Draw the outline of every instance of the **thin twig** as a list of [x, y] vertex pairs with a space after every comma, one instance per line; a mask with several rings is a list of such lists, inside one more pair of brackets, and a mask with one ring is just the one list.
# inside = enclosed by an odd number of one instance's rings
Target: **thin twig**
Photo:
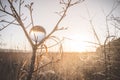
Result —
[[92, 23], [92, 20], [90, 20], [90, 23], [94, 34], [99, 44], [100, 46], [101, 44], [100, 40], [98, 36]]
[[32, 8], [33, 2], [30, 4], [24, 6], [27, 7], [30, 12], [30, 16], [32, 27], [34, 26], [33, 18], [32, 13], [33, 9]]
[[23, 30], [27, 38], [31, 45], [31, 47], [34, 47], [34, 45], [28, 34], [22, 21], [20, 17], [15, 9], [15, 8], [11, 2], [9, 1], [11, 0], [8, 0], [9, 3], [11, 7], [12, 12], [13, 10], [14, 18], [16, 18], [17, 22], [19, 23]]
[[16, 20], [11, 21], [13, 22], [8, 22], [10, 23], [5, 26], [2, 26], [4, 27], [0, 29], [0, 31], [1, 31], [9, 26], [9, 25], [14, 24], [14, 21]]
[[11, 24], [11, 23], [11, 22], [13, 23], [12, 24], [13, 24], [16, 25], [20, 25], [18, 23], [14, 23], [16, 20], [14, 20], [12, 21], [10, 22], [10, 21], [2, 20], [0, 22], [9, 23]]
[[19, 17], [21, 14], [21, 7], [24, 2], [25, 1], [21, 0], [19, 2]]
[[51, 61], [39, 67], [39, 68], [33, 71], [36, 72], [37, 70], [39, 70], [44, 67], [52, 63], [55, 63], [61, 60], [59, 59], [55, 60], [57, 61]]
[[33, 23], [29, 23], [25, 28], [27, 29], [29, 27], [31, 27], [29, 26]]
[[64, 12], [60, 19], [58, 21], [54, 28], [49, 35], [48, 35], [42, 40], [41, 40], [37, 46], [38, 46], [51, 36], [58, 28], [58, 26], [65, 16], [67, 11], [70, 6], [71, 0], [70, 0], [67, 6], [66, 7]]
[[13, 14], [10, 13], [4, 10], [0, 9], [0, 11], [1, 11], [13, 17]]
[[87, 6], [86, 5], [87, 13], [89, 18], [89, 22], [92, 28], [93, 33], [98, 42], [99, 45], [101, 45], [101, 43], [97, 33], [92, 22], [92, 20], [94, 16], [92, 18], [90, 17], [90, 13]]
[[93, 42], [87, 41], [83, 41], [85, 42], [97, 45], [102, 46], [100, 44]]

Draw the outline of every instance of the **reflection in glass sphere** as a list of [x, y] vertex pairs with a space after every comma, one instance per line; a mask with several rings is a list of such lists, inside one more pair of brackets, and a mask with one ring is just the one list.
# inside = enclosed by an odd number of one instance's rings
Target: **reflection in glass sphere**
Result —
[[32, 40], [36, 43], [40, 42], [46, 35], [46, 33], [45, 29], [41, 26], [33, 26], [30, 31], [29, 33]]

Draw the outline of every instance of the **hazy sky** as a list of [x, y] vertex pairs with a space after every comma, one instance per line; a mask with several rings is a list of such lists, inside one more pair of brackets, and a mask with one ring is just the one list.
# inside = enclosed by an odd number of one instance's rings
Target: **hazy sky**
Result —
[[[105, 21], [105, 17], [111, 10], [113, 6], [113, 4], [118, 4], [114, 2], [118, 1], [116, 0], [85, 0], [84, 2], [76, 5], [70, 8], [66, 15], [66, 16], [62, 22], [59, 26], [60, 27], [68, 27], [68, 30], [57, 32], [55, 35], [62, 39], [62, 37], [66, 37], [71, 39], [73, 40], [67, 40], [67, 39], [62, 43], [64, 43], [63, 46], [65, 51], [94, 51], [96, 45], [89, 43], [85, 42], [87, 41], [92, 42], [97, 42], [93, 34], [93, 33], [89, 20], [92, 19], [94, 27], [98, 35], [101, 42], [103, 43], [107, 35]], [[59, 20], [59, 18], [61, 17], [54, 13], [62, 10], [62, 5], [59, 5], [59, 0], [30, 0], [34, 2], [33, 9], [33, 14], [34, 24], [43, 26], [46, 30], [48, 35], [52, 29], [53, 29], [57, 21]], [[5, 42], [7, 44], [5, 48], [8, 48], [29, 49], [29, 45], [30, 46], [25, 38], [24, 33], [23, 35], [22, 29], [17, 26], [10, 25], [9, 27], [4, 30], [0, 32], [1, 35], [2, 33], [1, 41]], [[112, 14], [113, 14], [116, 16], [120, 16], [120, 7], [119, 5], [117, 9], [116, 7], [116, 11], [115, 9]], [[110, 34], [114, 35], [115, 30], [113, 26], [109, 25], [110, 29]], [[23, 10], [24, 16], [22, 17], [28, 16], [29, 11], [25, 8]], [[29, 22], [29, 17], [27, 17], [27, 21], [26, 19], [25, 24], [26, 26]], [[26, 3], [28, 3], [31, 1], [29, 0], [25, 0]], [[7, 17], [6, 17], [7, 20], [12, 19]], [[6, 1], [2, 1], [6, 4], [7, 4]], [[119, 33], [116, 34], [120, 37]], [[0, 14], [2, 14], [1, 11]], [[77, 0], [72, 0], [75, 1]], [[118, 32], [117, 30], [116, 32]]]

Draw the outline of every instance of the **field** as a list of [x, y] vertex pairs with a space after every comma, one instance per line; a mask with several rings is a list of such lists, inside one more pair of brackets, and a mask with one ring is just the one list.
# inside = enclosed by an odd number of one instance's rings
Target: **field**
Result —
[[[108, 77], [111, 78], [106, 80], [120, 80], [120, 69], [118, 65], [120, 64], [120, 62], [119, 62], [120, 59], [119, 58], [118, 58], [112, 59], [112, 62], [111, 67], [109, 72], [106, 72], [106, 69], [103, 55], [100, 54], [96, 52], [77, 53], [72, 52], [72, 53], [67, 52], [62, 54], [62, 58], [58, 61], [57, 62], [58, 57], [59, 57], [57, 53], [49, 53], [49, 56], [45, 56], [41, 58], [40, 56], [36, 56], [38, 57], [36, 65], [39, 64], [39, 66], [42, 66], [38, 71], [34, 73], [36, 77], [33, 78], [33, 80], [105, 80], [107, 76]], [[0, 80], [25, 80], [24, 76], [23, 78], [22, 76], [26, 74], [25, 71], [27, 71], [31, 55], [31, 53], [23, 52], [0, 52]], [[44, 78], [37, 74], [43, 73], [48, 71], [49, 72], [52, 72], [53, 70], [54, 75], [52, 74], [47, 75], [47, 78], [45, 75]], [[54, 61], [50, 63], [49, 63], [52, 59]], [[46, 66], [43, 66], [44, 65]]]

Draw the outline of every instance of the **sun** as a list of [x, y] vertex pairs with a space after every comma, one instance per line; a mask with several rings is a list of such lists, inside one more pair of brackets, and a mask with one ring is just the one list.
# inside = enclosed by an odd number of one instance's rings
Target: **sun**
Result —
[[89, 37], [82, 36], [76, 35], [72, 36], [69, 36], [68, 40], [65, 41], [65, 47], [67, 51], [74, 52], [85, 52], [89, 50], [89, 48], [90, 44], [85, 41], [88, 41], [89, 39]]
[[70, 46], [72, 50], [73, 51], [77, 52], [81, 52], [85, 51], [87, 46], [86, 45], [86, 44], [81, 41], [77, 42], [76, 40], [76, 42], [72, 41], [70, 44]]

